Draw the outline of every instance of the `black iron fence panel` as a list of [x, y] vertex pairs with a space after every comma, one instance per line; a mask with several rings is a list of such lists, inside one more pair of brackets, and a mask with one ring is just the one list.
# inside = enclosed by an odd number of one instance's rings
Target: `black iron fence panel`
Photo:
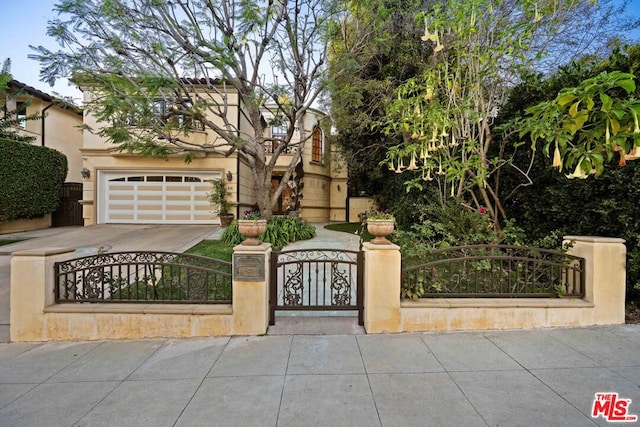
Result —
[[320, 249], [283, 251], [272, 253], [271, 264], [270, 307], [270, 325], [275, 323], [275, 310], [308, 311], [318, 310], [327, 311], [358, 310], [360, 324], [363, 324], [363, 252], [356, 251]]
[[232, 268], [230, 263], [206, 257], [181, 253], [137, 251], [98, 254], [55, 263], [55, 296], [56, 302], [64, 303], [68, 302], [155, 303], [187, 303], [228, 304], [232, 302]]
[[558, 297], [584, 298], [585, 262], [583, 258], [557, 251], [537, 248], [503, 245], [471, 245], [434, 250], [421, 260], [411, 259], [403, 260], [401, 283], [404, 290], [408, 290], [424, 298], [445, 297], [493, 297], [497, 298]]

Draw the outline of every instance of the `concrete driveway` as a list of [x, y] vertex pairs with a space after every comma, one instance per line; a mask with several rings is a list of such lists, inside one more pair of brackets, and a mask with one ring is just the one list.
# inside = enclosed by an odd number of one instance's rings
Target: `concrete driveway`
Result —
[[79, 253], [86, 250], [103, 246], [108, 248], [110, 252], [137, 250], [145, 250], [181, 252], [203, 240], [219, 234], [221, 229], [217, 226], [207, 225], [154, 225], [103, 224], [87, 227], [64, 227], [0, 235], [0, 239], [29, 239], [0, 247], [0, 342], [9, 342], [10, 286], [10, 267], [11, 253], [18, 251], [48, 248], [68, 248], [79, 249]]

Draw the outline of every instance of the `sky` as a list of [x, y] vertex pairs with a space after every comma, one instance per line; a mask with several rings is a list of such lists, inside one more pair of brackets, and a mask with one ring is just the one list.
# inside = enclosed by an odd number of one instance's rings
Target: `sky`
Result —
[[[46, 83], [39, 80], [39, 62], [26, 58], [32, 52], [28, 45], [42, 45], [52, 50], [56, 50], [58, 46], [53, 38], [46, 36], [47, 21], [57, 16], [52, 10], [56, 0], [0, 0], [0, 60], [3, 61], [7, 57], [11, 58], [12, 64], [11, 71], [14, 79], [47, 93], [54, 95], [71, 96], [77, 104], [81, 104], [82, 94], [76, 87], [65, 80], [59, 80], [53, 88]], [[640, 20], [640, 0], [630, 0], [629, 12]], [[640, 31], [629, 36], [640, 40]]]

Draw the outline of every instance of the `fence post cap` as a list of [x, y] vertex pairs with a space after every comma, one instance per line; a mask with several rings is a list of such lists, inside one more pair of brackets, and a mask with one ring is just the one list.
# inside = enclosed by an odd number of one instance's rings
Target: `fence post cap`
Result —
[[566, 241], [584, 242], [591, 243], [609, 243], [624, 244], [626, 240], [619, 238], [608, 237], [594, 236], [575, 236], [570, 235], [562, 237]]
[[76, 251], [72, 248], [58, 248], [52, 247], [54, 248], [45, 248], [25, 250], [21, 250], [13, 252], [11, 256], [49, 256], [67, 253]]
[[376, 244], [369, 242], [365, 242], [363, 244], [362, 243], [363, 249], [370, 250], [400, 250], [399, 246], [392, 243], [386, 244]]

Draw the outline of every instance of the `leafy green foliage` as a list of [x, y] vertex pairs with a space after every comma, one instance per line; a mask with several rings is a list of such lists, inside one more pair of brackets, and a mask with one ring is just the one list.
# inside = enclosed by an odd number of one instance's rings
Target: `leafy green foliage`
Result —
[[[271, 218], [267, 223], [265, 231], [259, 238], [263, 242], [272, 244], [274, 250], [279, 250], [290, 243], [300, 240], [307, 240], [315, 237], [315, 228], [305, 221], [298, 218], [287, 216], [277, 216]], [[237, 220], [226, 228], [221, 237], [221, 241], [231, 245], [236, 245], [242, 243], [245, 239], [243, 235], [239, 232]]]
[[635, 147], [640, 147], [640, 100], [633, 97], [636, 90], [635, 78], [632, 74], [619, 71], [604, 72], [594, 77], [588, 78], [575, 87], [563, 88], [554, 100], [542, 102], [525, 110], [528, 116], [523, 120], [517, 119], [513, 126], [519, 128], [521, 137], [529, 134], [534, 145], [541, 141], [545, 154], [554, 149], [553, 166], [559, 169], [576, 169], [568, 177], [586, 178], [590, 174], [601, 175], [607, 160], [611, 160], [616, 155], [619, 159], [619, 166], [625, 166], [627, 158], [639, 158], [640, 154]]
[[54, 212], [58, 206], [59, 198], [58, 191], [65, 179], [67, 172], [67, 158], [59, 152], [50, 148], [30, 145], [23, 142], [0, 139], [0, 221], [6, 221], [23, 218], [27, 219]]
[[271, 243], [275, 250], [279, 250], [288, 244], [300, 240], [308, 240], [315, 236], [315, 228], [305, 221], [298, 218], [287, 216], [277, 216], [268, 221], [265, 232], [260, 236], [260, 240], [264, 242]]
[[242, 243], [245, 239], [243, 235], [239, 232], [238, 221], [234, 221], [228, 226], [227, 226], [221, 236], [221, 241], [229, 245], [233, 246]]
[[212, 191], [208, 194], [210, 203], [214, 209], [213, 213], [215, 216], [219, 216], [227, 214], [231, 206], [231, 204], [227, 199], [229, 195], [226, 182], [222, 179], [212, 180]]
[[[640, 190], [636, 184], [640, 178], [640, 161], [627, 161], [625, 167], [619, 167], [619, 154], [608, 160], [605, 155], [602, 174], [596, 179], [570, 180], [550, 167], [548, 160], [537, 154], [531, 164], [530, 177], [536, 185], [520, 185], [515, 174], [506, 171], [502, 178], [502, 194], [508, 214], [523, 228], [528, 239], [557, 239], [565, 235], [591, 235], [624, 238], [627, 246], [627, 299], [636, 299], [640, 297], [640, 224], [637, 220], [640, 216]], [[505, 122], [524, 113], [529, 106], [556, 100], [558, 92], [565, 87], [578, 87], [581, 83], [603, 72], [611, 73], [617, 71], [628, 73], [640, 71], [640, 44], [632, 46], [617, 47], [608, 59], [598, 61], [590, 56], [570, 64], [547, 78], [537, 75], [529, 75], [514, 91], [501, 113], [500, 122]], [[528, 145], [518, 154], [523, 158], [534, 154]], [[638, 98], [638, 88], [633, 97]], [[604, 143], [604, 134], [599, 143]]]

